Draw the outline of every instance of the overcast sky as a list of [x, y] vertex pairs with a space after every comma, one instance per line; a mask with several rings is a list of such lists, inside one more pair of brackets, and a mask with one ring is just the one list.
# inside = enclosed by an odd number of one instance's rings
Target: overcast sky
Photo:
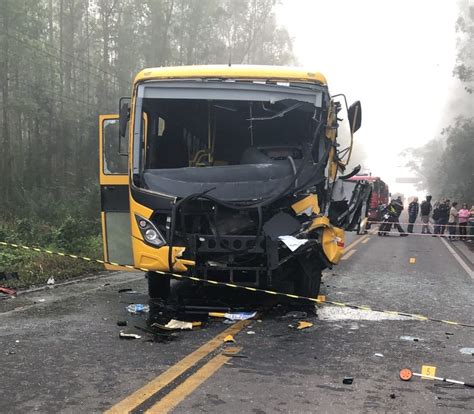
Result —
[[[458, 16], [457, 1], [451, 0], [283, 0], [278, 12], [279, 23], [286, 26], [294, 40], [294, 50], [298, 64], [323, 73], [327, 78], [331, 94], [344, 93], [350, 102], [361, 99], [363, 107], [363, 125], [356, 135], [356, 145], [363, 145], [367, 156], [367, 162], [364, 167], [388, 182], [393, 192], [400, 191], [409, 197], [414, 191], [411, 186], [395, 184], [395, 177], [410, 175], [406, 169], [398, 168], [404, 162], [398, 155], [404, 148], [422, 145], [439, 134], [442, 128], [450, 123], [454, 115], [452, 109], [456, 96], [463, 93], [459, 82], [452, 77], [456, 54], [455, 22]], [[466, 108], [459, 108], [459, 112], [466, 112]]]

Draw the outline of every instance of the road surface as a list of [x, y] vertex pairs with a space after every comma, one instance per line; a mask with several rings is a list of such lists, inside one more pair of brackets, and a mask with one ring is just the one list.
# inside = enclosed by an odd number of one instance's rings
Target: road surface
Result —
[[[229, 325], [215, 318], [199, 329], [178, 333], [175, 337], [152, 341], [152, 336], [137, 329], [134, 325], [145, 327], [147, 318], [165, 318], [152, 307], [150, 315], [130, 315], [124, 308], [131, 303], [147, 303], [146, 282], [142, 274], [115, 272], [52, 288], [18, 295], [15, 299], [0, 300], [0, 361], [3, 373], [0, 411], [11, 413], [41, 412], [86, 413], [107, 412], [240, 413], [351, 413], [358, 412], [461, 413], [474, 411], [474, 390], [416, 378], [404, 383], [398, 377], [399, 370], [408, 366], [419, 373], [422, 365], [434, 366], [438, 376], [474, 381], [474, 355], [461, 353], [461, 348], [474, 348], [474, 328], [411, 319], [389, 314], [323, 305], [317, 308], [317, 317], [306, 308], [312, 327], [300, 331], [288, 326], [298, 321], [284, 317], [290, 309], [288, 304], [275, 307], [275, 297], [268, 299], [267, 308], [256, 320]], [[428, 237], [380, 237], [371, 234], [364, 236], [349, 235], [345, 255], [340, 265], [324, 273], [322, 292], [328, 300], [425, 315], [430, 317], [473, 324], [473, 253], [467, 244]], [[254, 299], [245, 293], [218, 288], [208, 294], [250, 306]], [[141, 334], [141, 339], [129, 340], [119, 339], [120, 329]], [[232, 333], [237, 343], [223, 346], [223, 336]], [[139, 293], [117, 293], [122, 288], [130, 288]], [[116, 326], [121, 319], [129, 322], [127, 327]], [[342, 384], [345, 377], [353, 378], [352, 384]], [[400, 337], [412, 337], [418, 340], [405, 340]]]

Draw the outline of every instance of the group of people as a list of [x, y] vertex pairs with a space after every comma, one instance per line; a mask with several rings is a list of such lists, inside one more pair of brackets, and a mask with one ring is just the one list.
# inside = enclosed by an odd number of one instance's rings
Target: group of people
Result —
[[413, 233], [413, 228], [419, 214], [420, 215], [422, 226], [421, 234], [431, 234], [430, 229], [430, 217], [433, 221], [434, 225], [434, 237], [444, 235], [447, 229], [449, 239], [454, 240], [458, 238], [461, 240], [466, 240], [472, 242], [472, 237], [468, 237], [468, 232], [470, 236], [474, 236], [474, 205], [469, 209], [465, 202], [458, 210], [458, 202], [452, 202], [448, 199], [444, 198], [438, 201], [432, 206], [431, 202], [432, 198], [429, 194], [424, 201], [420, 205], [416, 196], [408, 207], [408, 214], [409, 218], [408, 233]]

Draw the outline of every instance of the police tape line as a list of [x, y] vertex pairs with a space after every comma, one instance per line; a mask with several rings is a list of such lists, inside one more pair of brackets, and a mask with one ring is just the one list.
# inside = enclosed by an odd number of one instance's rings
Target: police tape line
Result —
[[[451, 237], [462, 238], [466, 238], [466, 239], [474, 237], [474, 235], [453, 234], [447, 233], [423, 233], [405, 232], [407, 231], [399, 232], [390, 230], [386, 230], [388, 231], [378, 229], [372, 234], [383, 233], [384, 235], [397, 234], [404, 234], [412, 236], [422, 236], [429, 237], [427, 236], [436, 237], [442, 237], [447, 238]], [[395, 227], [396, 227], [393, 222], [392, 224], [394, 228]]]
[[327, 300], [326, 298], [313, 298], [292, 294], [251, 287], [201, 278], [180, 274], [147, 269], [130, 265], [125, 265], [113, 262], [76, 255], [48, 250], [44, 249], [0, 241], [0, 246], [9, 247], [64, 257], [82, 260], [89, 262], [101, 264], [107, 264], [124, 268], [146, 272], [152, 271], [158, 274], [172, 277], [176, 279], [187, 280], [231, 288], [263, 293], [270, 295], [279, 296], [287, 298], [307, 301], [320, 304], [327, 304], [340, 307], [344, 307], [366, 311], [372, 311], [391, 315], [408, 317], [418, 321], [428, 321], [441, 323], [451, 325], [474, 328], [474, 325], [470, 324], [430, 317], [422, 315], [396, 311], [379, 309], [362, 305], [357, 305]]
[[[414, 223], [406, 222], [398, 222], [399, 224], [406, 225], [423, 226], [423, 225], [427, 226], [438, 227], [459, 227], [460, 224], [437, 224], [433, 222], [424, 223], [422, 222], [412, 222]], [[379, 224], [388, 223], [385, 221], [370, 221], [369, 219], [368, 223], [373, 224]], [[469, 226], [467, 222], [465, 228]]]

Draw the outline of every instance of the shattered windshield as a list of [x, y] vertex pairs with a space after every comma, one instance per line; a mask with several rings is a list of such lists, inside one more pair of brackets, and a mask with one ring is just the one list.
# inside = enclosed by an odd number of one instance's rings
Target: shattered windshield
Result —
[[[269, 164], [283, 161], [295, 169], [315, 139], [314, 135], [323, 111], [324, 89], [316, 87], [304, 89], [262, 84], [219, 82], [214, 84], [190, 82], [167, 82], [152, 86], [139, 87], [136, 112], [134, 172], [139, 173], [150, 170], [233, 166], [255, 164]], [[318, 160], [319, 145], [315, 145], [313, 152], [314, 162]], [[142, 118], [147, 119], [145, 126], [139, 124]], [[136, 115], [142, 113], [142, 117]]]

